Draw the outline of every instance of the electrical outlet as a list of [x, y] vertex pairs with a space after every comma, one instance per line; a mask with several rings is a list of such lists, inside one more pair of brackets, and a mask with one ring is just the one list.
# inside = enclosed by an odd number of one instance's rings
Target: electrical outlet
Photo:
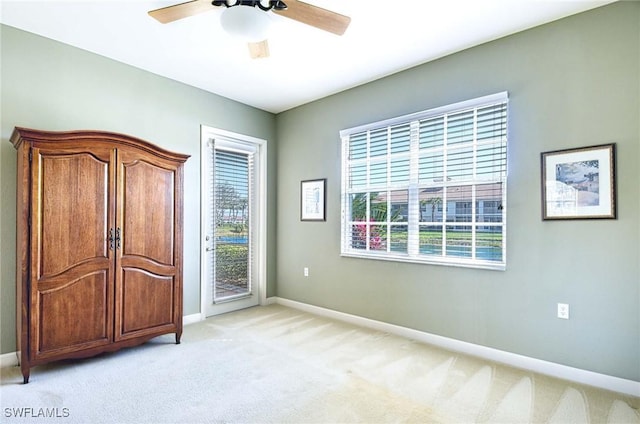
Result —
[[309, 269], [308, 267], [304, 267], [303, 272], [305, 277], [308, 277], [309, 275]]
[[563, 319], [569, 319], [569, 306], [568, 304], [558, 303], [557, 306], [557, 317]]

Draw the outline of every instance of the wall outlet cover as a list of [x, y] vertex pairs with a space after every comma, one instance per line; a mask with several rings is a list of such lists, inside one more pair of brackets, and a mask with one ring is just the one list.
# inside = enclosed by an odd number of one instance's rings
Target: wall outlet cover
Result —
[[559, 303], [557, 305], [557, 317], [563, 319], [569, 319], [569, 304]]

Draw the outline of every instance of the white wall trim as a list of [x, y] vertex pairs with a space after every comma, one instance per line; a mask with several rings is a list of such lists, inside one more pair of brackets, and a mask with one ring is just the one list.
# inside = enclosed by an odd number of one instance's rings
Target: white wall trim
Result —
[[199, 313], [194, 313], [196, 314], [186, 315], [188, 316], [183, 316], [183, 326], [184, 326], [196, 323], [201, 321], [204, 320], [203, 314]]
[[264, 306], [275, 304], [277, 304], [280, 298], [273, 296], [265, 299], [263, 303], [260, 304]]
[[17, 354], [16, 352], [12, 352], [8, 353], [2, 354], [0, 356], [0, 367], [2, 368], [7, 367], [16, 366], [19, 364]]
[[457, 340], [417, 330], [328, 309], [299, 302], [279, 297], [268, 299], [274, 303], [322, 316], [411, 339], [450, 350], [538, 373], [578, 383], [626, 394], [633, 396], [640, 396], [640, 382], [588, 371], [500, 350]]

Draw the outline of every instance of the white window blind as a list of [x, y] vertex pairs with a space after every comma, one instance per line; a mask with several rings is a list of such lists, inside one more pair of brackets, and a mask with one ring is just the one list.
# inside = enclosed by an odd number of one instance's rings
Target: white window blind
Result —
[[506, 92], [341, 131], [342, 144], [342, 198], [341, 249], [343, 255], [369, 258], [466, 266], [504, 270], [506, 263], [507, 106], [508, 98]]
[[254, 256], [253, 217], [255, 208], [254, 165], [255, 147], [244, 146], [240, 149], [224, 140], [213, 140], [208, 144], [209, 150], [208, 165], [209, 177], [208, 198], [211, 215], [207, 221], [209, 228], [207, 233], [212, 235], [213, 247], [209, 252], [210, 256], [209, 280], [212, 285], [213, 303], [251, 294], [252, 288], [252, 263]]

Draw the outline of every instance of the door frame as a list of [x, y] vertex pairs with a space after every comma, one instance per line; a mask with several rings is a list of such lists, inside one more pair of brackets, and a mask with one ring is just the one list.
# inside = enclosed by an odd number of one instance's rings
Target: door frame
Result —
[[[201, 125], [200, 156], [200, 202], [201, 206], [199, 235], [200, 241], [200, 280], [201, 286], [200, 295], [201, 305], [200, 310], [201, 320], [207, 319], [207, 291], [206, 244], [204, 231], [206, 227], [207, 213], [207, 186], [206, 182], [207, 164], [207, 143], [212, 139], [223, 139], [246, 144], [250, 143], [255, 145], [257, 149], [256, 155], [258, 170], [256, 188], [258, 198], [256, 203], [258, 217], [256, 221], [258, 227], [254, 233], [258, 239], [255, 244], [257, 256], [253, 272], [256, 277], [254, 288], [257, 292], [259, 305], [265, 305], [267, 292], [266, 281], [267, 244], [266, 240], [267, 230], [266, 224], [267, 220], [267, 140], [262, 139], [204, 125]], [[233, 301], [220, 304], [220, 313], [229, 312], [235, 310]]]

